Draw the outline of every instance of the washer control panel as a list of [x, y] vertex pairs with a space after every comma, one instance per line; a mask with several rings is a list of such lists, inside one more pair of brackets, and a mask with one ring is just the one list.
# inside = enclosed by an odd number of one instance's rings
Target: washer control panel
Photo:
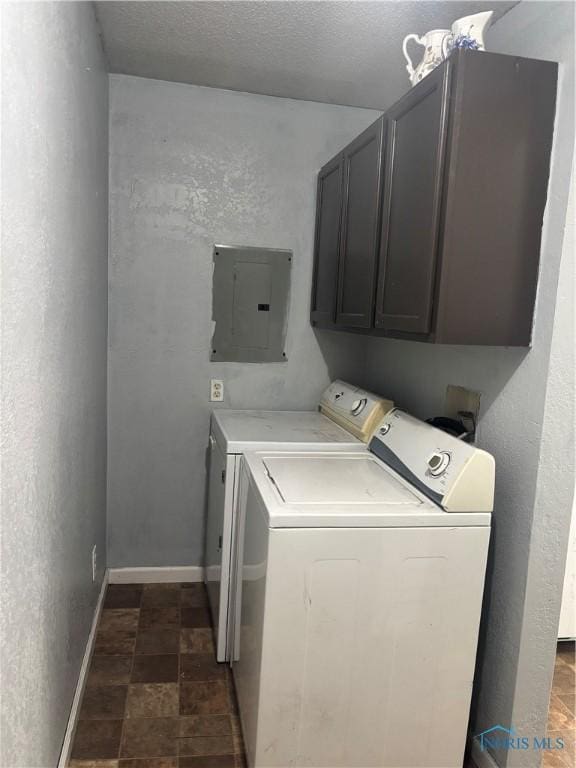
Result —
[[491, 455], [397, 409], [392, 409], [378, 426], [370, 443], [370, 450], [413, 485], [430, 498], [448, 511], [492, 511], [494, 490], [494, 460]]
[[393, 408], [393, 402], [373, 393], [339, 380], [335, 380], [325, 391], [320, 401], [320, 411], [357, 437], [365, 442], [369, 440], [376, 426], [383, 416]]

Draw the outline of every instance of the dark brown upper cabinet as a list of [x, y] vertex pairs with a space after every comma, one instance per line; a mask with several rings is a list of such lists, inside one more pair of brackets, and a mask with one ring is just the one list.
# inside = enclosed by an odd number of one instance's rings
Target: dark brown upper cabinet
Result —
[[311, 313], [312, 324], [322, 327], [341, 327], [371, 329], [373, 318], [380, 225], [384, 120], [380, 118], [359, 136], [319, 172], [318, 179], [315, 251]]
[[383, 209], [375, 324], [378, 328], [425, 334], [430, 331], [436, 258], [439, 228], [445, 148], [446, 144], [448, 97], [451, 67], [442, 67], [432, 72], [418, 88], [414, 88], [387, 113], [388, 129], [385, 193]]
[[543, 218], [546, 204], [554, 123], [558, 67], [556, 63], [481, 52], [461, 52], [453, 61], [453, 80], [451, 90], [451, 119], [444, 179], [442, 229], [438, 257], [432, 339], [437, 343], [530, 346], [538, 276]]
[[333, 324], [335, 316], [338, 264], [339, 255], [344, 162], [343, 155], [340, 154], [322, 168], [318, 176], [314, 271], [311, 310], [311, 322], [325, 327]]
[[337, 326], [368, 328], [372, 327], [379, 235], [384, 120], [379, 119], [352, 142], [343, 152], [344, 190], [343, 196], [340, 255], [338, 266], [338, 284], [335, 322]]
[[[343, 167], [338, 286], [332, 312], [336, 327], [355, 329], [374, 334], [439, 343], [526, 346], [530, 345], [538, 272], [542, 224], [547, 190], [555, 108], [557, 64], [492, 53], [459, 50], [386, 112], [381, 136], [386, 136], [385, 158], [375, 156], [372, 170], [360, 165], [368, 188], [374, 188], [375, 175], [384, 173], [383, 192], [375, 218], [379, 223], [377, 278], [370, 284], [360, 279], [353, 283], [347, 266], [364, 262], [353, 258], [355, 244], [344, 250], [348, 211], [359, 211], [356, 199], [361, 181], [348, 186], [346, 162]], [[364, 230], [364, 244], [371, 242], [372, 217], [357, 225]], [[363, 188], [363, 204], [371, 198]]]

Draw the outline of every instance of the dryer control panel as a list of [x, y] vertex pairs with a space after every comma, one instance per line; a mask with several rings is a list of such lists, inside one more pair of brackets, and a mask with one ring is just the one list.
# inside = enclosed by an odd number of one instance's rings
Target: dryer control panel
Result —
[[393, 409], [384, 418], [378, 426], [370, 443], [370, 450], [400, 475], [447, 511], [462, 512], [491, 512], [493, 507], [495, 472], [495, 462], [490, 454], [458, 439], [398, 409]]
[[336, 380], [326, 389], [321, 398], [319, 408], [322, 413], [361, 440], [368, 442], [378, 424], [384, 415], [393, 408], [393, 402], [373, 393], [354, 386], [340, 380]]

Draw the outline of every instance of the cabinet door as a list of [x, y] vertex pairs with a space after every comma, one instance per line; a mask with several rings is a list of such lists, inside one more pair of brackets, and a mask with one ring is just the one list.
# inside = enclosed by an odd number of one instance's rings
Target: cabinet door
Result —
[[342, 239], [339, 268], [336, 325], [365, 328], [372, 328], [375, 288], [381, 194], [383, 139], [384, 121], [382, 117], [365, 131], [344, 150], [344, 194], [342, 220]]
[[333, 325], [335, 313], [338, 263], [339, 255], [343, 177], [343, 156], [340, 154], [321, 169], [318, 177], [314, 267], [311, 308], [311, 323], [321, 325]]
[[450, 63], [446, 63], [428, 76], [393, 107], [387, 114], [387, 154], [375, 323], [376, 327], [396, 331], [427, 334], [430, 330], [439, 233], [442, 181], [446, 140]]

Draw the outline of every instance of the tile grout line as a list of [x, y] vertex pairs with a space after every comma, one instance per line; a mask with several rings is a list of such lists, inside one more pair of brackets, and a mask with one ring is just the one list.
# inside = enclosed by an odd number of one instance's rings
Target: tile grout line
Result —
[[124, 709], [124, 715], [122, 721], [120, 739], [118, 749], [118, 765], [121, 758], [125, 727], [127, 716], [128, 704], [131, 684], [135, 661], [136, 651], [136, 647], [140, 625], [142, 603], [144, 590], [141, 590], [138, 611], [138, 620], [134, 640], [128, 683], [127, 687], [127, 691]]
[[178, 654], [178, 675], [177, 679], [178, 691], [178, 703], [177, 726], [176, 751], [176, 764], [177, 768], [180, 768], [180, 753], [181, 713], [181, 647], [182, 625], [182, 584], [179, 585], [178, 603], [180, 619], [179, 621], [178, 642], [178, 646], [177, 650]]

